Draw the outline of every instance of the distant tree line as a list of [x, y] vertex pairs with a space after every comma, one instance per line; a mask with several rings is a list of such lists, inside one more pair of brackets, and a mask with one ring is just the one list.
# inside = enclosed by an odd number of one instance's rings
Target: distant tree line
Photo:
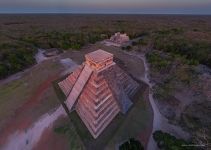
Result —
[[23, 37], [19, 40], [32, 44], [37, 47], [48, 48], [60, 48], [65, 50], [70, 49], [79, 49], [85, 45], [86, 44], [90, 43], [94, 43], [110, 36], [110, 33], [104, 34], [104, 32], [63, 32], [51, 31], [53, 32], [41, 33], [41, 35], [36, 36], [36, 35], [32, 37], [33, 36], [29, 36]]
[[208, 66], [211, 67], [211, 42], [199, 41], [192, 41], [189, 39], [188, 41], [187, 39], [183, 37], [183, 30], [181, 29], [174, 28], [172, 29], [166, 30], [162, 30], [155, 32], [153, 37], [154, 43], [154, 49], [160, 50], [162, 51], [171, 53], [175, 55], [179, 55], [186, 58], [190, 63], [195, 64], [203, 64]]
[[36, 49], [39, 48], [58, 48], [66, 50], [70, 49], [74, 49], [78, 50], [79, 49], [86, 44], [90, 43], [94, 43], [110, 36], [110, 34], [109, 33], [105, 34], [105, 32], [83, 32], [85, 33], [79, 32], [61, 32], [53, 31], [51, 32], [45, 32], [31, 36], [25, 35], [27, 36], [23, 36], [15, 41], [11, 41], [7, 43], [4, 43], [0, 44], [0, 79], [2, 79], [8, 76], [24, 69], [36, 63], [35, 60], [34, 56], [37, 51]]
[[33, 47], [29, 47], [25, 45], [24, 44], [20, 46], [21, 45], [3, 44], [1, 45], [0, 46], [0, 79], [2, 79], [6, 77], [7, 76], [22, 70], [34, 64], [35, 62], [34, 55], [36, 51]]

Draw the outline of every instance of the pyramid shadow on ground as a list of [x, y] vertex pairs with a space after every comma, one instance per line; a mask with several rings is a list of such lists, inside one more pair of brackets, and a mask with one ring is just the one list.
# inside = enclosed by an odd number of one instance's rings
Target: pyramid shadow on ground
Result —
[[[79, 116], [76, 111], [71, 112], [70, 117], [71, 121], [73, 124], [76, 131], [80, 138], [87, 150], [101, 150], [104, 148], [105, 148], [112, 138], [116, 133], [121, 126], [122, 124], [129, 115], [132, 110], [136, 108], [134, 107], [139, 107], [137, 104], [139, 100], [141, 100], [143, 101], [142, 96], [144, 90], [146, 90], [146, 85], [142, 84], [144, 85], [140, 85], [141, 87], [132, 100], [132, 101], [134, 104], [126, 114], [119, 113], [111, 122], [107, 127], [97, 139], [94, 139]], [[128, 129], [128, 132], [130, 132], [130, 129]], [[116, 143], [116, 146], [118, 146], [118, 143]], [[140, 98], [141, 96], [141, 99]], [[132, 122], [131, 123], [132, 125]]]

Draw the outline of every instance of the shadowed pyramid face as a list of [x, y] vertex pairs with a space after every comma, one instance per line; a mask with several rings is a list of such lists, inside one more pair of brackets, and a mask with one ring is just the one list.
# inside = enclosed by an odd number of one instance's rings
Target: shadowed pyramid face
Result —
[[86, 55], [85, 56], [86, 60], [86, 64], [90, 66], [92, 69], [96, 70], [100, 70], [105, 69], [105, 68], [113, 63], [113, 54], [107, 52], [100, 49], [99, 50], [92, 52]]
[[98, 50], [85, 55], [86, 61], [77, 69], [65, 79], [58, 84], [68, 99], [64, 102], [70, 111], [75, 110], [78, 114], [94, 138], [97, 138], [110, 123], [115, 117], [119, 112], [126, 113], [132, 105], [132, 103], [130, 99], [138, 89], [138, 84], [129, 76], [113, 62], [113, 54], [107, 52], [102, 50]]

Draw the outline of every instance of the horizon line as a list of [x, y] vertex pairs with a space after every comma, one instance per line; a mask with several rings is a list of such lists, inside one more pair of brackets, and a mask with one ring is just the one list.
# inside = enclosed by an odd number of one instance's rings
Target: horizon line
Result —
[[74, 16], [74, 14], [78, 15], [76, 14], [85, 15], [200, 15], [198, 16], [202, 15], [206, 15], [210, 16], [211, 14], [201, 13], [120, 13], [122, 12], [118, 13], [116, 12], [108, 13], [110, 12], [106, 13], [108, 12], [105, 13], [101, 12], [103, 13], [99, 12], [101, 13], [85, 12], [82, 13], [78, 12], [0, 12], [0, 15], [5, 14], [5, 15], [9, 14], [8, 15], [10, 14], [12, 15], [25, 14], [73, 14]]

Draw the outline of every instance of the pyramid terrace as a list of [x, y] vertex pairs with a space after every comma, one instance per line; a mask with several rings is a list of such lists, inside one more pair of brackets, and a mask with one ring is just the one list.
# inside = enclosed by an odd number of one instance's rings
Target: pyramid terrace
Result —
[[139, 88], [139, 84], [135, 81], [113, 62], [113, 54], [107, 52], [102, 50], [98, 50], [85, 55], [86, 61], [81, 65], [66, 78], [62, 81], [58, 83], [62, 91], [66, 95], [67, 99], [65, 103], [70, 112], [76, 110], [81, 119], [93, 137], [96, 138], [101, 134], [115, 117], [119, 113], [125, 114], [133, 104], [131, 99]]

